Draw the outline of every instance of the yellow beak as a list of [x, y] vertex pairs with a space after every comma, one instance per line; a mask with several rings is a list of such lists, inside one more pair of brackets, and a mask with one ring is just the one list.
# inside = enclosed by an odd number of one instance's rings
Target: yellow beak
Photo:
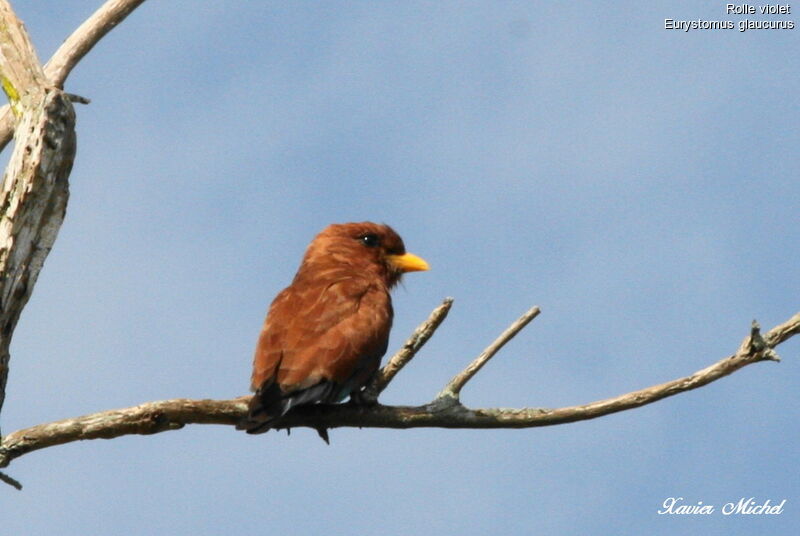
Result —
[[425, 271], [429, 270], [429, 265], [424, 259], [410, 253], [406, 253], [402, 255], [387, 255], [388, 262], [395, 268], [401, 272], [421, 271]]

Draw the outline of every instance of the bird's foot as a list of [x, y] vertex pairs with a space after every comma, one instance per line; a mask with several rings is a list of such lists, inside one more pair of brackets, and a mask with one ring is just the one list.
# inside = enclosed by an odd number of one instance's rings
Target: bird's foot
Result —
[[377, 400], [368, 398], [364, 396], [364, 390], [357, 391], [353, 391], [350, 395], [349, 399], [348, 404], [356, 406], [360, 406], [367, 407], [374, 406], [377, 402]]

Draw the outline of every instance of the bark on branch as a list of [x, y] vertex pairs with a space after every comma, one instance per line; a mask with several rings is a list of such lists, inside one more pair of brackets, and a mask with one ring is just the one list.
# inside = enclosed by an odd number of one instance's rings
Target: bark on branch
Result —
[[76, 148], [74, 111], [69, 100], [60, 90], [50, 87], [26, 31], [6, 0], [0, 0], [0, 78], [17, 120], [15, 147], [0, 187], [0, 410], [4, 401], [9, 359], [9, 348], [13, 332], [22, 310], [29, 298], [44, 261], [53, 245], [64, 217], [68, 196], [68, 177], [71, 170]]
[[[420, 406], [359, 406], [348, 404], [299, 407], [287, 414], [278, 424], [278, 428], [308, 427], [316, 430], [342, 427], [405, 428], [428, 427], [481, 429], [496, 428], [531, 428], [587, 420], [645, 405], [710, 383], [753, 363], [780, 360], [773, 348], [800, 332], [800, 312], [762, 336], [756, 323], [735, 353], [688, 376], [615, 397], [582, 405], [559, 408], [473, 409], [464, 406], [453, 396], [436, 396], [431, 403]], [[179, 429], [188, 424], [209, 424], [234, 425], [246, 415], [248, 396], [230, 400], [199, 400], [179, 399], [151, 402], [129, 408], [107, 411], [35, 426], [9, 434], [0, 445], [0, 468], [7, 466], [12, 460], [35, 450], [80, 440], [104, 438], [108, 439], [131, 434], [150, 434]], [[416, 330], [404, 347], [409, 346], [418, 335]]]

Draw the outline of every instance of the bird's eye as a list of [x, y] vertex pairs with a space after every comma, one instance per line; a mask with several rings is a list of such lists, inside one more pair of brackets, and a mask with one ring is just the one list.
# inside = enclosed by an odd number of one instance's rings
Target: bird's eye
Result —
[[380, 239], [376, 234], [368, 233], [363, 235], [358, 238], [365, 246], [372, 248], [376, 247], [380, 245]]

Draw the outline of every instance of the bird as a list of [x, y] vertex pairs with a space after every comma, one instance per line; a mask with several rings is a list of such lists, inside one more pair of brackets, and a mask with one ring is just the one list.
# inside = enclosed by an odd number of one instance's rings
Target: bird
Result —
[[[422, 258], [407, 252], [402, 238], [388, 225], [369, 222], [330, 224], [312, 240], [290, 285], [279, 293], [272, 302], [259, 335], [254, 355], [250, 387], [254, 393], [249, 402], [247, 415], [236, 427], [254, 435], [268, 431], [276, 420], [297, 406], [338, 403], [349, 397], [355, 403], [363, 402], [359, 394], [376, 372], [387, 349], [393, 314], [390, 291], [401, 279], [403, 273], [429, 270], [429, 264]], [[317, 429], [320, 436], [328, 443], [327, 430]]]

